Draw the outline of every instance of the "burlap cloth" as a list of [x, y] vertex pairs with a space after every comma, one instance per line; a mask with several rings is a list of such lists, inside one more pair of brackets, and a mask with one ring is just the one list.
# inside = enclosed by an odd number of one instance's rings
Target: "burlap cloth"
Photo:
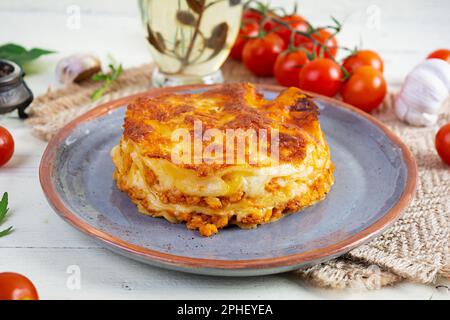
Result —
[[[421, 283], [433, 283], [439, 277], [450, 277], [450, 168], [439, 159], [434, 149], [434, 139], [437, 127], [427, 128], [419, 128], [408, 126], [397, 120], [392, 110], [393, 104], [393, 95], [389, 95], [381, 107], [374, 115], [392, 129], [410, 147], [416, 158], [419, 170], [418, 188], [415, 199], [399, 220], [383, 234], [370, 242], [355, 249], [344, 256], [304, 270], [297, 270], [295, 274], [315, 285], [334, 288], [359, 287], [373, 289], [396, 283], [405, 279]], [[61, 89], [49, 92], [35, 99], [30, 110], [31, 116], [26, 122], [38, 137], [47, 140], [53, 136], [57, 130], [75, 117], [99, 104], [119, 97], [146, 90], [150, 85], [151, 65], [127, 69], [111, 89], [110, 93], [95, 104], [90, 103], [90, 94], [99, 84], [90, 82], [79, 85], [74, 84]], [[273, 79], [263, 79], [254, 77], [237, 62], [228, 61], [222, 69], [227, 82], [247, 81], [254, 82], [275, 83]], [[450, 121], [449, 106], [440, 120], [439, 125]]]

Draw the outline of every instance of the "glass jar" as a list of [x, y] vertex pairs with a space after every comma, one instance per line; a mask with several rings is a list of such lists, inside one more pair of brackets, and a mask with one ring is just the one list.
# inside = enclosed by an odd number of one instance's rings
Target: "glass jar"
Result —
[[228, 56], [239, 30], [243, 6], [240, 0], [140, 0], [140, 7], [142, 19], [150, 47], [151, 54], [156, 65], [152, 78], [153, 86], [157, 87], [201, 83], [210, 84], [224, 82], [220, 68]]

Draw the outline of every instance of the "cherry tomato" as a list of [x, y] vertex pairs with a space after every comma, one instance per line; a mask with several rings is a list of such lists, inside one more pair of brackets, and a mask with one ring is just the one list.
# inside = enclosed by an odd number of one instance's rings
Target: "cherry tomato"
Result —
[[292, 15], [287, 15], [281, 18], [284, 22], [290, 23], [295, 22], [305, 22], [306, 20], [305, 18], [297, 14], [290, 14]]
[[[264, 29], [267, 33], [272, 31], [276, 33], [285, 41], [286, 45], [290, 43], [292, 31], [287, 27], [269, 18], [264, 24]], [[305, 32], [308, 30], [308, 24], [304, 18], [298, 15], [292, 15], [281, 17], [277, 17], [277, 19], [282, 21], [290, 26], [293, 30]], [[301, 37], [301, 35], [297, 35], [294, 37]]]
[[[304, 32], [308, 31], [308, 25], [306, 21], [294, 21], [289, 24], [292, 29], [296, 31], [299, 31]], [[275, 32], [285, 41], [286, 44], [289, 44], [291, 40], [292, 31], [289, 29], [284, 27]], [[295, 34], [294, 36], [294, 40], [293, 44], [296, 45], [300, 42], [301, 37], [305, 37], [299, 34]]]
[[256, 10], [252, 9], [245, 9], [242, 16], [242, 20], [244, 23], [253, 22], [260, 23], [263, 17], [261, 13]]
[[309, 62], [308, 58], [305, 52], [301, 51], [284, 51], [277, 57], [274, 68], [274, 75], [280, 85], [287, 86], [293, 86], [298, 87], [299, 80], [299, 75], [302, 67]]
[[0, 167], [7, 163], [11, 158], [14, 152], [14, 141], [12, 136], [6, 128], [0, 126]]
[[320, 29], [320, 30], [312, 34], [312, 37], [322, 45], [326, 47], [329, 53], [322, 49], [322, 47], [314, 43], [306, 37], [298, 34], [295, 40], [295, 45], [303, 45], [307, 49], [312, 52], [314, 51], [319, 58], [322, 50], [323, 54], [323, 57], [328, 58], [335, 57], [337, 53], [338, 49], [338, 43], [335, 37], [331, 33], [324, 29]]
[[386, 94], [387, 86], [385, 81], [381, 72], [369, 66], [364, 66], [357, 69], [343, 86], [341, 92], [343, 100], [348, 103], [367, 112], [370, 112], [382, 103]]
[[342, 84], [343, 75], [340, 66], [332, 60], [324, 58], [317, 58], [304, 66], [301, 70], [299, 76], [299, 87], [302, 89], [331, 97], [337, 94]]
[[450, 50], [446, 49], [440, 49], [433, 52], [428, 55], [427, 59], [432, 59], [434, 58], [443, 60], [448, 62], [449, 64], [450, 62]]
[[277, 15], [272, 14], [274, 13], [269, 13], [265, 18], [263, 24], [263, 29], [267, 32], [276, 31], [281, 25], [272, 19], [276, 19], [281, 20], [284, 18]]
[[230, 52], [230, 55], [233, 59], [238, 60], [242, 60], [242, 52], [244, 47], [246, 43], [249, 39], [249, 37], [255, 37], [257, 36], [259, 31], [259, 27], [258, 23], [254, 22], [249, 22], [244, 25], [240, 30], [236, 40]]
[[435, 143], [436, 149], [438, 153], [441, 158], [446, 164], [450, 165], [450, 123], [449, 123], [441, 127], [436, 136]]
[[37, 291], [35, 287], [31, 281], [23, 275], [16, 273], [9, 272], [0, 273], [0, 300], [37, 300], [39, 299]]
[[351, 74], [357, 69], [362, 66], [370, 66], [378, 71], [383, 72], [383, 61], [379, 55], [375, 52], [370, 50], [360, 50], [345, 59], [343, 65], [346, 70]]
[[268, 15], [264, 20], [263, 27], [264, 31], [268, 32], [267, 33], [271, 32], [276, 29], [276, 28], [280, 25], [271, 18], [274, 17], [278, 19], [282, 19], [280, 17], [272, 15]]
[[249, 39], [245, 45], [242, 54], [243, 62], [248, 69], [257, 76], [272, 76], [275, 62], [278, 55], [285, 49], [283, 40], [275, 33], [270, 33], [260, 38]]

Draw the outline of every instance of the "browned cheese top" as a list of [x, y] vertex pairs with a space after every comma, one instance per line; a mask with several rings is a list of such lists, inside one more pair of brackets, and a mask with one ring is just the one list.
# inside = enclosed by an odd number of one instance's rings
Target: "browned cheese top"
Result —
[[[194, 122], [201, 121], [201, 129], [202, 135], [209, 129], [217, 129], [225, 134], [226, 129], [240, 129], [244, 130], [253, 129], [258, 133], [260, 128], [268, 131], [267, 150], [271, 148], [270, 134], [272, 129], [277, 129], [279, 138], [279, 163], [300, 164], [306, 156], [306, 148], [309, 143], [319, 144], [325, 149], [323, 137], [318, 120], [319, 111], [312, 99], [295, 87], [289, 88], [280, 93], [274, 100], [266, 100], [256, 89], [254, 85], [246, 83], [226, 84], [201, 93], [177, 94], [166, 94], [155, 97], [140, 97], [130, 103], [127, 109], [124, 125], [124, 139], [131, 140], [139, 145], [142, 156], [153, 158], [161, 158], [171, 161], [171, 149], [179, 142], [172, 139], [172, 133], [179, 128], [187, 129], [194, 140]], [[201, 163], [179, 164], [180, 167], [197, 170], [199, 175], [209, 175], [220, 169], [232, 165], [225, 163], [221, 164]], [[261, 161], [247, 166], [266, 166]], [[211, 141], [203, 141], [203, 146], [211, 145]], [[226, 151], [224, 142], [224, 152]]]

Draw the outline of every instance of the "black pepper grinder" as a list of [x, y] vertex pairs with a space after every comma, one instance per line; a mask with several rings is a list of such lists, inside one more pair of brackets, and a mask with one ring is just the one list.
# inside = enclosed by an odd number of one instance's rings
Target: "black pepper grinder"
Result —
[[23, 79], [25, 74], [20, 66], [13, 62], [8, 60], [0, 59], [0, 114], [8, 113], [18, 109], [19, 118], [24, 119], [28, 116], [25, 112], [25, 109], [30, 105], [33, 100], [33, 94]]

